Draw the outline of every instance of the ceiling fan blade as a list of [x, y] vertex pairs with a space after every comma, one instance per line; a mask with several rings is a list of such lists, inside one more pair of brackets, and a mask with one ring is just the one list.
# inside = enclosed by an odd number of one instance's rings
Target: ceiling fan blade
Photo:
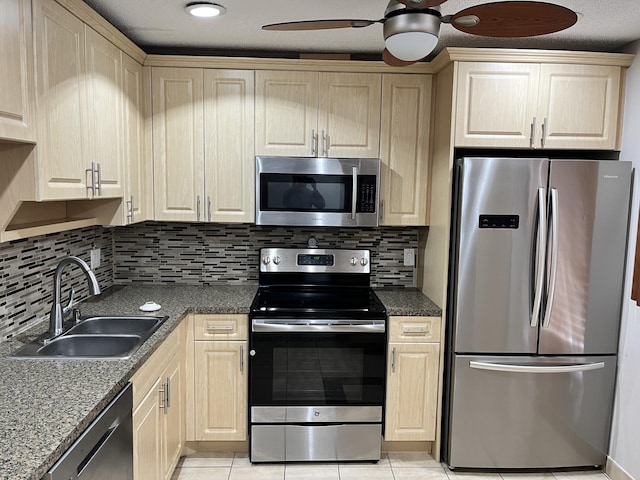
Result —
[[359, 28], [366, 27], [375, 23], [380, 23], [382, 20], [350, 19], [337, 19], [333, 20], [316, 20], [302, 21], [286, 22], [266, 25], [262, 26], [262, 30], [283, 31], [294, 31], [317, 30], [329, 29], [350, 28]]
[[398, 3], [401, 3], [412, 9], [423, 9], [432, 7], [440, 5], [447, 0], [397, 0]]
[[401, 67], [411, 65], [416, 63], [421, 60], [411, 61], [406, 61], [399, 59], [394, 56], [385, 48], [382, 54], [382, 58], [385, 63], [390, 66], [397, 67]]
[[[558, 5], [543, 2], [531, 1], [507, 1], [484, 4], [470, 7], [459, 12], [452, 16], [448, 23], [460, 31], [481, 36], [494, 37], [524, 37], [548, 34], [567, 29], [576, 23], [577, 17], [576, 13], [569, 9]], [[442, 21], [447, 21], [446, 16]]]

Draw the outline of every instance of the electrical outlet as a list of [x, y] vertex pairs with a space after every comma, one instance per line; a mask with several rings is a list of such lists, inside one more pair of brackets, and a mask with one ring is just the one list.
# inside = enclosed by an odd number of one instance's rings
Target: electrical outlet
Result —
[[414, 266], [415, 264], [415, 249], [411, 248], [405, 248], [404, 251], [404, 266]]
[[100, 267], [101, 257], [101, 252], [100, 248], [95, 248], [91, 250], [90, 266], [91, 270], [94, 270]]

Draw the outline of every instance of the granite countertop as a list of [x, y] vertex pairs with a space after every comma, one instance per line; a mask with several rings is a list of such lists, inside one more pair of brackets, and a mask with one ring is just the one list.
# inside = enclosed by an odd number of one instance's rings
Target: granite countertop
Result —
[[[45, 331], [48, 326], [45, 321], [30, 330], [28, 335], [0, 343], [0, 368], [3, 373], [0, 394], [0, 437], [6, 447], [0, 459], [0, 480], [39, 480], [98, 414], [126, 384], [135, 372], [188, 313], [248, 313], [258, 285], [232, 286], [133, 286], [117, 287], [95, 299], [79, 305], [82, 315], [103, 314], [142, 314], [137, 307], [148, 301], [156, 301], [163, 309], [148, 315], [168, 315], [169, 319], [127, 360], [42, 360], [8, 359], [8, 355], [27, 341]], [[440, 309], [429, 299], [417, 290], [382, 290], [375, 291], [391, 315], [440, 315]]]

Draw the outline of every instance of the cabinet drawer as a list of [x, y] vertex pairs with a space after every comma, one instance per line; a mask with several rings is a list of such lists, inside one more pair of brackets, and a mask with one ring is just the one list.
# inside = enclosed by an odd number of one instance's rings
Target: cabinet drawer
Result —
[[212, 315], [203, 314], [199, 315], [194, 315], [194, 338], [196, 341], [201, 340], [247, 340], [248, 318], [246, 314], [230, 314]]
[[389, 342], [440, 342], [440, 317], [404, 316], [393, 316], [389, 318]]

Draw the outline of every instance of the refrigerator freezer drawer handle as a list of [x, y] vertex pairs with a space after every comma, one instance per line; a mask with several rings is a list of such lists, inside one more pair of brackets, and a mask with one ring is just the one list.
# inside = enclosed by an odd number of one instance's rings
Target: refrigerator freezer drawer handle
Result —
[[535, 290], [530, 326], [534, 328], [538, 326], [544, 282], [544, 272], [546, 253], [546, 227], [547, 223], [546, 212], [546, 189], [541, 186], [538, 190], [538, 229], [536, 255]]
[[546, 309], [543, 320], [542, 325], [543, 328], [547, 328], [550, 323], [555, 291], [558, 263], [558, 245], [559, 241], [558, 224], [558, 190], [552, 187], [551, 192], [551, 245], [550, 260], [551, 258], [548, 283]]
[[551, 366], [534, 366], [528, 365], [506, 364], [490, 363], [484, 362], [470, 361], [469, 366], [475, 369], [517, 373], [569, 373], [578, 372], [601, 369], [605, 367], [605, 363], [601, 362], [582, 364]]

